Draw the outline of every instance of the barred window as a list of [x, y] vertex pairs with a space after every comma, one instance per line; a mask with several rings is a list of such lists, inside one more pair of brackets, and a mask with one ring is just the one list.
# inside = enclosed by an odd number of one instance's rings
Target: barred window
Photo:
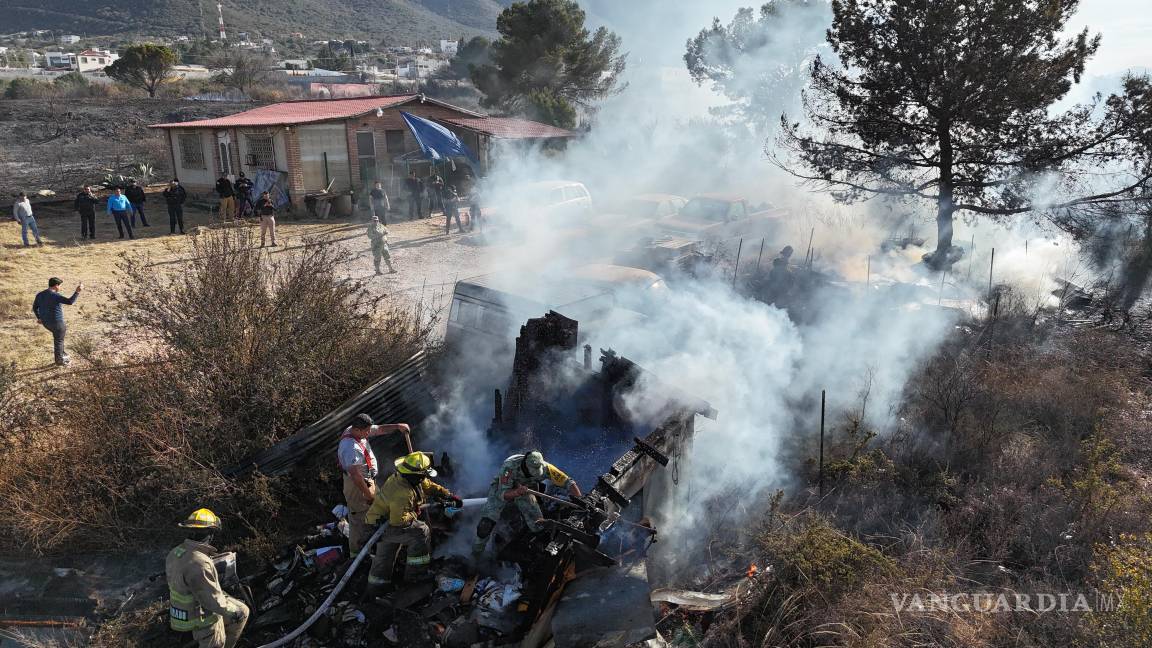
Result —
[[203, 150], [201, 137], [199, 133], [179, 133], [177, 137], [179, 143], [181, 166], [186, 169], [206, 169], [205, 156]]
[[255, 134], [246, 135], [247, 140], [248, 160], [248, 166], [254, 167], [260, 169], [266, 169], [273, 170], [276, 168], [273, 145], [273, 135]]

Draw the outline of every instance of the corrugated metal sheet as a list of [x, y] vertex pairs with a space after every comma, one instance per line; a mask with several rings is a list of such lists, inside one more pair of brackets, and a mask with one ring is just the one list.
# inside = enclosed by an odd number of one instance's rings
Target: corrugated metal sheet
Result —
[[426, 353], [420, 352], [409, 359], [392, 373], [369, 386], [320, 419], [302, 429], [294, 435], [244, 461], [225, 472], [230, 477], [242, 476], [256, 469], [267, 475], [280, 475], [288, 472], [302, 460], [320, 454], [334, 457], [339, 435], [357, 413], [369, 413], [377, 423], [405, 422], [415, 426], [436, 411], [438, 398], [432, 382], [429, 378], [430, 360]]

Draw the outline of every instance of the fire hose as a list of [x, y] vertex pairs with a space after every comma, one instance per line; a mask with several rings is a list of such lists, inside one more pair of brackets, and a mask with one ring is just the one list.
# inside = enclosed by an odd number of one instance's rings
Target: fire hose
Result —
[[376, 544], [387, 525], [381, 525], [364, 545], [361, 550], [331, 593], [309, 618], [301, 625], [291, 632], [283, 637], [270, 643], [259, 646], [258, 648], [278, 648], [287, 644], [300, 636], [320, 618], [328, 609], [345, 586], [357, 568], [368, 554], [370, 548]]
[[[381, 525], [364, 545], [337, 585], [325, 600], [305, 622], [290, 633], [279, 639], [270, 643], [261, 645], [257, 648], [278, 648], [297, 638], [316, 622], [328, 609], [345, 586], [371, 548], [376, 544], [387, 525]], [[485, 502], [486, 498], [463, 499], [464, 509]]]

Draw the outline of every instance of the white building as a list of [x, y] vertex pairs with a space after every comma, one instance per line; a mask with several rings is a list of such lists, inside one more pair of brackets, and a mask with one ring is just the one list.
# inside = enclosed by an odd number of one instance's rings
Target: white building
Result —
[[441, 39], [439, 42], [439, 48], [441, 53], [450, 56], [456, 56], [458, 53], [459, 42], [455, 40], [447, 40]]
[[74, 69], [76, 62], [76, 55], [72, 53], [53, 51], [46, 51], [45, 56], [44, 68], [69, 69]]
[[396, 71], [396, 75], [401, 78], [416, 79], [420, 79], [427, 78], [438, 70], [444, 67], [449, 63], [445, 60], [431, 58], [424, 56], [418, 56], [413, 58], [402, 61], [397, 64]]
[[91, 49], [82, 51], [74, 57], [76, 69], [82, 72], [95, 71], [100, 71], [118, 59], [118, 55], [114, 53], [104, 50], [95, 50]]
[[78, 43], [80, 40], [80, 36], [76, 35], [61, 35], [59, 38], [59, 43], [63, 45], [74, 44]]

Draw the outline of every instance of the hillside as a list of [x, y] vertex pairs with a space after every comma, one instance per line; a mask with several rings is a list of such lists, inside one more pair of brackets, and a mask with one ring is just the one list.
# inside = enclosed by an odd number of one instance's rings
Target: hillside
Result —
[[[496, 15], [512, 0], [247, 0], [243, 2], [223, 0], [225, 24], [229, 31], [244, 31], [269, 36], [301, 31], [307, 38], [350, 37], [406, 43], [416, 40], [463, 36], [494, 32]], [[211, 33], [216, 23], [216, 3], [212, 0], [184, 0], [102, 0], [98, 2], [78, 2], [71, 0], [0, 0], [0, 11], [5, 17], [4, 31], [47, 29], [88, 36], [121, 35], [193, 36], [201, 33], [201, 9], [205, 26]]]

